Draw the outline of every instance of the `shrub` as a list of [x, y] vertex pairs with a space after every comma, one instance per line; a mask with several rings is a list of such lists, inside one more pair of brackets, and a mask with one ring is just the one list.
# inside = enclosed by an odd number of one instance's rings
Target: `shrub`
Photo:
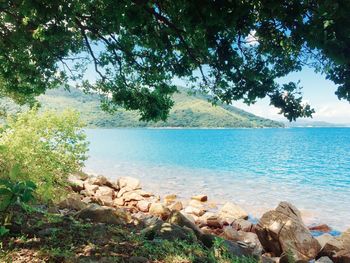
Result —
[[[83, 130], [83, 125], [79, 119], [79, 114], [71, 110], [67, 110], [59, 114], [53, 111], [46, 111], [41, 113], [35, 108], [25, 112], [8, 117], [6, 124], [2, 129], [0, 133], [0, 178], [15, 181], [31, 181], [35, 183], [37, 187], [36, 191], [37, 197], [43, 201], [47, 201], [59, 197], [64, 191], [68, 174], [80, 170], [86, 157], [88, 143], [85, 140], [86, 136]], [[16, 174], [15, 178], [10, 174], [14, 167], [19, 170]]]

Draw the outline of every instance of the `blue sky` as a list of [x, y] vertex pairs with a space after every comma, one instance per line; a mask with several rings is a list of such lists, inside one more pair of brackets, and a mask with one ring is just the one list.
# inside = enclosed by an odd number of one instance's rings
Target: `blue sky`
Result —
[[[325, 76], [314, 72], [313, 69], [305, 68], [302, 71], [293, 73], [282, 79], [281, 83], [300, 80], [300, 84], [303, 88], [302, 92], [304, 101], [309, 103], [314, 108], [316, 112], [313, 116], [313, 119], [306, 119], [310, 121], [322, 121], [334, 123], [343, 123], [350, 124], [350, 102], [343, 100], [339, 100], [334, 93], [337, 89], [333, 82], [325, 79]], [[247, 111], [259, 116], [275, 120], [284, 121], [288, 120], [278, 113], [279, 110], [269, 105], [269, 101], [266, 97], [265, 99], [260, 100], [253, 105], [249, 106], [239, 101], [233, 103], [233, 105]], [[90, 64], [86, 75], [89, 80], [93, 81], [97, 76], [92, 66]], [[174, 80], [174, 84], [184, 86], [184, 82], [180, 80]]]
[[[350, 103], [343, 100], [340, 101], [334, 93], [336, 90], [336, 86], [330, 81], [326, 80], [324, 76], [320, 74], [316, 74], [312, 69], [304, 68], [302, 71], [291, 74], [284, 78], [282, 82], [289, 81], [296, 81], [300, 80], [300, 84], [303, 88], [303, 97], [304, 101], [309, 103], [316, 111], [316, 112], [311, 120], [318, 121], [323, 121], [335, 123], [350, 123]], [[275, 108], [269, 105], [268, 99], [264, 99], [249, 107], [241, 102], [234, 102], [233, 105], [253, 113], [260, 116], [276, 120], [285, 120], [282, 116], [278, 114], [278, 109]]]

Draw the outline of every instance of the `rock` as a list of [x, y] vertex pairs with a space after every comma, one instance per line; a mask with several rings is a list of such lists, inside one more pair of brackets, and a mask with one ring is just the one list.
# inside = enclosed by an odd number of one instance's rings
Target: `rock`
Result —
[[217, 257], [221, 257], [223, 256], [222, 254], [224, 251], [229, 254], [232, 255], [239, 257], [243, 257], [244, 256], [249, 257], [253, 256], [257, 256], [259, 255], [254, 255], [252, 250], [247, 246], [244, 244], [238, 242], [228, 241], [230, 240], [225, 240], [222, 242], [220, 247], [215, 247], [214, 249], [214, 253]]
[[215, 216], [211, 216], [206, 219], [206, 222], [207, 226], [211, 227], [212, 228], [221, 228], [222, 226], [222, 225], [218, 217], [214, 215]]
[[103, 206], [112, 206], [114, 205], [114, 201], [111, 196], [95, 196], [97, 197], [93, 197], [92, 200], [99, 204]]
[[97, 175], [99, 176], [94, 176], [88, 179], [89, 184], [101, 186], [106, 185], [107, 181], [108, 181], [107, 178], [101, 175]]
[[102, 196], [107, 196], [113, 198], [114, 198], [114, 193], [115, 193], [113, 189], [109, 187], [105, 186], [102, 186], [98, 187], [98, 188], [95, 193], [95, 196], [99, 197]]
[[128, 192], [134, 191], [130, 188], [128, 187], [122, 187], [124, 188], [120, 188], [119, 193], [118, 191], [117, 196], [118, 198], [121, 197]]
[[171, 195], [167, 195], [164, 197], [164, 201], [167, 203], [174, 202], [177, 197], [177, 195], [175, 194], [169, 194]]
[[247, 232], [251, 232], [253, 228], [253, 224], [250, 222], [246, 220], [242, 219], [237, 219], [232, 223], [232, 227], [236, 229], [237, 230], [241, 230]]
[[224, 232], [223, 231], [223, 236], [225, 239], [234, 240], [236, 241], [240, 239], [239, 238], [238, 230], [235, 229], [230, 226], [227, 226], [223, 228]]
[[97, 223], [116, 224], [125, 224], [131, 221], [131, 215], [127, 212], [125, 210], [112, 208], [95, 204], [92, 204], [78, 212], [75, 216], [77, 218], [83, 219], [87, 219]]
[[348, 230], [342, 233], [340, 237], [330, 239], [323, 247], [318, 256], [318, 258], [320, 258], [326, 256], [330, 258], [333, 262], [340, 263], [349, 263], [350, 261], [350, 229], [348, 229]]
[[179, 211], [183, 209], [183, 205], [182, 202], [178, 201], [168, 206], [168, 208], [172, 211]]
[[180, 212], [176, 211], [173, 211], [170, 215], [167, 220], [167, 222], [178, 225], [182, 227], [186, 227], [192, 229], [197, 237], [199, 237], [203, 234], [202, 232], [195, 223], [190, 220], [184, 215]]
[[131, 263], [148, 263], [149, 261], [147, 258], [138, 256], [132, 256], [134, 257], [130, 257], [128, 262]]
[[96, 191], [94, 196], [93, 199], [96, 202], [101, 205], [108, 206], [113, 206], [114, 202], [113, 200], [114, 196], [114, 191], [112, 188], [105, 186], [100, 186]]
[[329, 240], [333, 239], [333, 236], [327, 233], [325, 234], [324, 234], [320, 236], [316, 237], [316, 238], [321, 246], [322, 249]]
[[153, 215], [157, 216], [163, 219], [167, 219], [170, 214], [170, 210], [164, 205], [160, 203], [153, 203], [150, 205], [149, 212], [152, 216]]
[[281, 202], [275, 210], [269, 211], [264, 214], [257, 225], [255, 230], [261, 243], [265, 250], [273, 255], [278, 257], [282, 255], [282, 253], [292, 253], [296, 261], [308, 261], [315, 258], [320, 250], [320, 245], [307, 228], [302, 221], [299, 210], [292, 205], [286, 202]]
[[202, 226], [204, 227], [200, 227], [200, 230], [205, 234], [212, 234], [212, 229], [208, 226]]
[[157, 222], [157, 223], [141, 231], [148, 240], [160, 239], [165, 240], [173, 241], [178, 240], [185, 240], [189, 242], [194, 242], [196, 239], [196, 237], [192, 230], [188, 228], [179, 226], [175, 224], [161, 222]]
[[140, 195], [134, 192], [128, 192], [124, 194], [123, 197], [124, 198], [126, 202], [134, 201], [138, 201], [145, 200], [143, 199], [145, 198]]
[[198, 208], [204, 208], [205, 206], [204, 204], [206, 203], [202, 202], [201, 202], [197, 200], [190, 200], [188, 204], [188, 206], [190, 206]]
[[310, 226], [307, 228], [311, 231], [317, 231], [326, 233], [331, 231], [332, 230], [329, 226], [325, 224], [321, 224], [321, 225]]
[[192, 214], [199, 217], [203, 215], [205, 212], [205, 210], [201, 210], [203, 209], [188, 206], [188, 208], [187, 206], [184, 210], [185, 213]]
[[80, 210], [85, 208], [86, 206], [86, 204], [80, 199], [80, 195], [76, 194], [72, 195], [70, 195], [65, 199], [58, 204], [58, 207], [61, 209], [71, 209], [79, 211]]
[[204, 202], [208, 200], [208, 197], [205, 195], [195, 195], [197, 196], [192, 196], [191, 199], [196, 200], [202, 202]]
[[194, 215], [192, 214], [185, 213], [184, 211], [180, 211], [182, 215], [194, 224], [196, 224], [196, 219]]
[[280, 262], [280, 258], [278, 257], [270, 257], [272, 256], [268, 253], [266, 253], [262, 255], [261, 258], [261, 263], [278, 263]]
[[[96, 191], [99, 187], [98, 185], [94, 185], [87, 182], [84, 182], [84, 188], [86, 188], [82, 191], [81, 191], [81, 194], [84, 194], [86, 196], [92, 196], [94, 195]], [[82, 193], [83, 192], [84, 190], [84, 193]]]
[[92, 198], [88, 196], [86, 196], [82, 198], [82, 202], [85, 202], [83, 203], [88, 204], [92, 202]]
[[246, 219], [248, 218], [248, 214], [246, 211], [236, 204], [235, 203], [227, 202], [219, 211], [219, 216], [222, 220], [228, 222], [230, 225], [234, 220], [239, 219]]
[[79, 192], [84, 189], [84, 181], [79, 178], [75, 175], [71, 174], [72, 175], [69, 175], [67, 180], [71, 187], [73, 191], [78, 192]]
[[142, 200], [137, 203], [137, 208], [142, 212], [148, 212], [151, 205], [151, 203], [145, 200]]
[[122, 177], [117, 180], [117, 184], [119, 187], [119, 189], [126, 187], [132, 190], [134, 190], [141, 189], [141, 185], [139, 180], [135, 178], [129, 177]]
[[323, 256], [325, 257], [322, 257], [315, 261], [317, 262], [314, 263], [333, 263], [333, 262], [329, 257]]
[[139, 190], [134, 190], [134, 192], [142, 196], [143, 197], [147, 198], [155, 196], [154, 195], [154, 194], [149, 192], [143, 191], [145, 190], [137, 189]]
[[124, 206], [125, 204], [125, 199], [122, 197], [118, 198], [117, 198], [113, 200], [113, 205], [116, 206]]

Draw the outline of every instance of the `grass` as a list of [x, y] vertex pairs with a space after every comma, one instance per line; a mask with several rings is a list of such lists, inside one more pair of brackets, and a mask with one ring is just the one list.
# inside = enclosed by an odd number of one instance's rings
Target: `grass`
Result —
[[183, 241], [151, 240], [146, 240], [141, 233], [141, 228], [131, 225], [111, 225], [90, 223], [83, 221], [79, 221], [69, 216], [64, 216], [48, 213], [34, 212], [26, 213], [15, 213], [14, 222], [21, 217], [21, 229], [2, 239], [0, 243], [0, 262], [26, 262], [129, 262], [129, 258], [133, 256], [139, 256], [146, 257], [150, 262], [167, 263], [207, 262], [208, 263], [256, 263], [256, 260], [251, 258], [238, 258], [230, 255], [220, 241], [216, 242], [212, 248], [208, 249], [196, 242], [190, 243]]

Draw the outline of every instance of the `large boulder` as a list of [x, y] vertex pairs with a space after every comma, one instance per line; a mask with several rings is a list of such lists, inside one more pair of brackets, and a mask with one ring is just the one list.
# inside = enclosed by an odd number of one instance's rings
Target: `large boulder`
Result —
[[92, 204], [78, 212], [75, 216], [77, 218], [89, 220], [97, 223], [116, 224], [125, 224], [130, 222], [131, 220], [131, 216], [127, 211], [120, 209], [116, 209], [104, 206], [101, 206], [97, 204]]
[[316, 238], [321, 246], [322, 249], [329, 241], [333, 239], [333, 236], [327, 233], [326, 233], [322, 235], [317, 237]]
[[286, 202], [281, 202], [276, 209], [266, 212], [262, 217], [257, 225], [255, 230], [265, 251], [270, 253], [274, 256], [278, 257], [284, 254], [293, 254], [294, 259], [297, 261], [308, 261], [315, 258], [321, 249], [320, 245], [302, 221], [301, 215], [298, 209], [292, 205]]
[[340, 237], [330, 239], [323, 247], [318, 256], [319, 258], [322, 257], [326, 256], [330, 258], [333, 262], [340, 263], [349, 263], [350, 261], [350, 229], [349, 229], [343, 233]]
[[141, 189], [141, 187], [140, 180], [136, 178], [130, 177], [122, 177], [117, 180], [117, 184], [119, 188], [120, 189], [125, 187], [131, 189], [129, 190], [134, 190]]
[[248, 217], [248, 213], [242, 208], [236, 204], [231, 202], [227, 202], [219, 211], [219, 216], [222, 220], [228, 222], [230, 225], [234, 220], [239, 219], [247, 219]]

